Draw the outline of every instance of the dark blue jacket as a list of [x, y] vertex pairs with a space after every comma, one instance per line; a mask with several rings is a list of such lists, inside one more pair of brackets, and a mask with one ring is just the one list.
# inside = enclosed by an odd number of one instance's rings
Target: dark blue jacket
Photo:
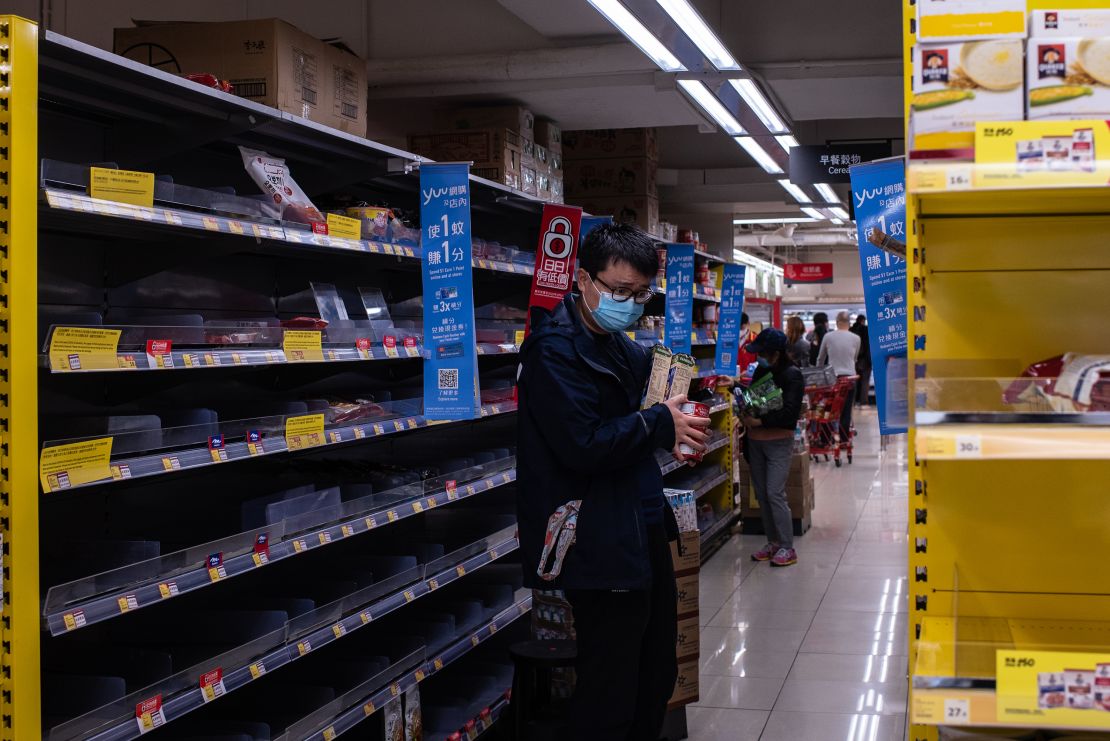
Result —
[[[594, 335], [583, 325], [572, 294], [551, 312], [533, 309], [532, 332], [522, 346], [518, 393], [517, 506], [519, 533], [526, 585], [535, 588], [588, 589], [644, 589], [650, 586], [651, 572], [641, 494], [654, 491], [662, 499], [663, 478], [653, 453], [659, 448], [672, 449], [675, 435], [671, 412], [661, 404], [642, 411], [638, 410], [650, 371], [651, 354], [619, 332], [614, 335], [631, 364], [634, 387], [621, 382], [613, 360], [598, 349]], [[561, 576], [551, 583], [536, 576], [548, 520], [558, 507], [573, 499], [582, 499], [576, 542], [567, 554]], [[677, 535], [673, 512], [664, 502], [662, 507], [669, 537]]]

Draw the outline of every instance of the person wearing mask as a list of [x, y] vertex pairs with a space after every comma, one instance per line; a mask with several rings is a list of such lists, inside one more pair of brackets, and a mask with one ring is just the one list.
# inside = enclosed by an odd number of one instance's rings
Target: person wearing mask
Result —
[[756, 354], [748, 350], [747, 347], [756, 337], [755, 333], [751, 331], [749, 318], [747, 314], [742, 311], [741, 318], [741, 324], [739, 338], [739, 347], [737, 355], [738, 376], [743, 376], [751, 365], [757, 361]]
[[782, 390], [782, 408], [756, 416], [743, 416], [751, 477], [768, 541], [764, 547], [752, 555], [754, 561], [770, 561], [772, 566], [783, 567], [797, 563], [797, 555], [793, 542], [793, 524], [786, 493], [786, 486], [793, 453], [795, 427], [800, 416], [805, 383], [801, 372], [790, 359], [787, 337], [781, 330], [770, 328], [762, 331], [749, 346], [758, 356], [758, 366], [753, 378], [753, 384], [770, 374], [775, 385]]
[[659, 264], [652, 238], [632, 225], [608, 224], [591, 230], [579, 252], [578, 295], [570, 294], [551, 311], [533, 310], [530, 335], [520, 349], [516, 507], [526, 587], [564, 590], [572, 607], [577, 637], [577, 685], [571, 704], [569, 739], [657, 741], [676, 679], [676, 587], [669, 545], [679, 535], [675, 518], [663, 495], [663, 480], [654, 452], [660, 448], [678, 452], [679, 443], [704, 451], [709, 421], [680, 413], [684, 394], [641, 411], [641, 401], [650, 372], [651, 354], [623, 333], [641, 317]]
[[789, 317], [786, 324], [787, 352], [792, 362], [799, 368], [809, 366], [810, 344], [805, 338], [805, 324], [799, 316], [795, 315]]
[[856, 386], [855, 395], [857, 404], [862, 407], [869, 404], [870, 392], [870, 377], [872, 369], [872, 361], [870, 353], [869, 338], [866, 320], [866, 315], [861, 313], [852, 325], [851, 332], [860, 338], [860, 348], [856, 365], [856, 372], [859, 377]]
[[806, 335], [806, 339], [810, 342], [810, 348], [809, 365], [820, 365], [817, 360], [821, 344], [828, 331], [828, 318], [826, 313], [822, 312], [816, 312], [813, 317], [814, 329]]
[[[836, 319], [836, 331], [826, 334], [822, 342], [818, 357], [817, 365], [830, 365], [839, 378], [856, 375], [856, 364], [859, 357], [861, 342], [860, 338], [849, 330], [850, 314], [846, 311], [840, 311]], [[840, 440], [846, 442], [851, 432], [852, 408], [855, 392], [854, 387], [848, 391], [840, 419]]]

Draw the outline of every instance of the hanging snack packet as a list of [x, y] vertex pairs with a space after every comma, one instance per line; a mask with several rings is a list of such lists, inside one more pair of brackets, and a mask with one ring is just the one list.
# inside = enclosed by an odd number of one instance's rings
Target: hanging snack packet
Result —
[[327, 234], [327, 227], [325, 218], [293, 179], [284, 159], [272, 157], [265, 152], [239, 146], [244, 165], [250, 177], [263, 192], [272, 199], [281, 220], [309, 224], [314, 232]]

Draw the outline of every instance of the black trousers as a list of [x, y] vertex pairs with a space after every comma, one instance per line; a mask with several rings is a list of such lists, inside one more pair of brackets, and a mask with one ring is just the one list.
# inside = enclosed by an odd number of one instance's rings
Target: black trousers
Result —
[[648, 534], [653, 581], [650, 590], [615, 591], [601, 590], [568, 590], [567, 597], [572, 606], [577, 639], [576, 688], [571, 704], [570, 738], [579, 741], [657, 741], [677, 676], [676, 646], [677, 636], [676, 617], [677, 597], [673, 566], [664, 527], [649, 527]]

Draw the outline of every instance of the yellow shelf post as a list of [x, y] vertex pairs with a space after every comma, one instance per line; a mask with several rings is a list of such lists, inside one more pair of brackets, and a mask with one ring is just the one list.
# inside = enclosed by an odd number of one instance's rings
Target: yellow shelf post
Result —
[[0, 739], [32, 739], [41, 737], [38, 503], [37, 297], [38, 25], [24, 19], [9, 15], [0, 17], [0, 531], [3, 537], [3, 580], [2, 649], [0, 655], [0, 703], [2, 707]]

